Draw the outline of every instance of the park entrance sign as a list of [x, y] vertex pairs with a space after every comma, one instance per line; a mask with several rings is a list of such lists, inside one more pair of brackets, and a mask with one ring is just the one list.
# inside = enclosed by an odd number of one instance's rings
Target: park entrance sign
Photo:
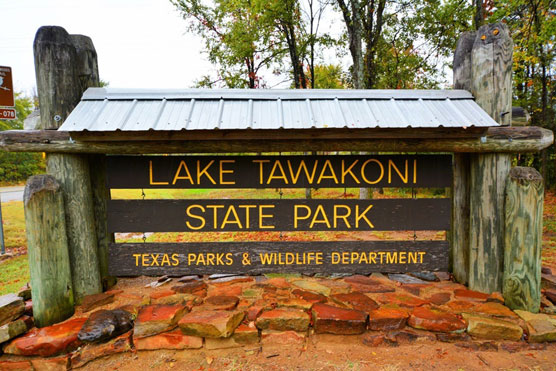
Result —
[[[91, 88], [100, 84], [96, 53], [91, 39], [84, 35], [69, 35], [63, 28], [52, 26], [39, 28], [33, 45], [41, 117], [37, 130], [0, 131], [0, 149], [5, 151], [46, 153], [47, 174], [29, 178], [25, 192], [25, 213], [35, 325], [41, 327], [67, 319], [86, 295], [96, 294], [114, 284], [114, 275], [177, 275], [193, 273], [241, 272], [362, 273], [449, 270], [457, 281], [483, 293], [502, 292], [509, 308], [539, 311], [542, 228], [543, 181], [536, 169], [511, 166], [514, 153], [537, 153], [553, 144], [553, 132], [539, 127], [511, 127], [512, 43], [507, 26], [497, 23], [461, 35], [454, 57], [454, 90], [356, 90], [188, 89], [172, 90]], [[265, 199], [252, 189], [345, 188], [401, 188], [405, 189], [444, 188], [450, 199], [421, 197], [435, 192], [413, 192], [404, 199], [294, 199], [288, 189], [286, 198]], [[200, 233], [242, 233], [320, 234], [340, 231], [352, 241], [297, 241], [276, 238], [268, 242], [192, 242]], [[114, 189], [141, 188], [151, 195], [151, 188], [180, 189], [219, 189], [220, 199], [145, 200], [110, 199]], [[450, 231], [445, 240], [357, 241], [358, 235], [369, 231], [424, 230]], [[127, 231], [140, 238], [145, 233], [186, 233], [190, 242], [148, 243], [119, 243]], [[236, 189], [248, 189], [253, 199], [242, 199]], [[288, 156], [313, 153], [320, 156]]]
[[[107, 161], [107, 187], [112, 188], [237, 188], [307, 188], [386, 187], [450, 187], [452, 180], [451, 155], [334, 155], [312, 156], [247, 156], [108, 156]], [[112, 233], [123, 232], [159, 232], [344, 231], [450, 230], [451, 200], [446, 198], [418, 198], [363, 200], [350, 199], [226, 199], [142, 200], [110, 200], [108, 204], [108, 231]], [[260, 273], [278, 271], [315, 273], [335, 272], [366, 273], [371, 272], [446, 271], [448, 267], [449, 244], [445, 241], [365, 241], [279, 242], [247, 242], [110, 244], [109, 272], [117, 276], [170, 274], [241, 273]]]

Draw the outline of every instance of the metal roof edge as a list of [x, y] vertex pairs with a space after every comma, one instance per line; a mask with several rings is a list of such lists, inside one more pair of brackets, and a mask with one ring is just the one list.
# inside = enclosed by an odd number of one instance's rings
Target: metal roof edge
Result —
[[171, 100], [189, 100], [193, 99], [206, 100], [246, 100], [250, 99], [257, 100], [293, 100], [316, 99], [368, 99], [372, 100], [395, 99], [418, 99], [429, 100], [452, 99], [473, 99], [471, 93], [465, 90], [404, 90], [400, 89], [392, 90], [332, 89], [131, 89], [109, 88], [89, 88], [83, 95], [82, 100], [160, 100], [164, 99]]

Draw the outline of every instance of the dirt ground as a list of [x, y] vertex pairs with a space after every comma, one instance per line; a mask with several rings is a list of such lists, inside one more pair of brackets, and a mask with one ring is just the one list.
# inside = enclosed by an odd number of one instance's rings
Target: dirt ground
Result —
[[524, 350], [514, 353], [509, 353], [503, 350], [495, 351], [474, 351], [461, 348], [453, 344], [433, 342], [426, 342], [396, 347], [378, 347], [374, 348], [361, 344], [361, 336], [317, 336], [310, 338], [303, 348], [293, 346], [247, 349], [239, 348], [222, 350], [144, 351], [112, 356], [89, 363], [81, 370], [120, 370], [124, 371], [153, 370], [321, 370], [382, 370], [386, 371], [409, 370], [541, 370], [556, 370], [556, 344], [549, 345], [543, 350]]

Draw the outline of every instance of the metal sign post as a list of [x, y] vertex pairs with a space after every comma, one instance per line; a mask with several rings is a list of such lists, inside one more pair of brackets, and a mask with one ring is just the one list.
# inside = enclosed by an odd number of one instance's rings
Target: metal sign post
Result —
[[5, 244], [4, 240], [3, 223], [2, 215], [1, 200], [1, 195], [0, 197], [0, 255], [4, 255], [5, 253]]

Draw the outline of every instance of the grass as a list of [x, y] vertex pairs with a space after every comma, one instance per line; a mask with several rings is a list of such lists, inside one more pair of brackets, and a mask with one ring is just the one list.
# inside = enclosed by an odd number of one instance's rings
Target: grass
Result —
[[21, 255], [0, 264], [0, 296], [6, 294], [13, 292], [17, 293], [22, 286], [29, 282], [29, 270], [27, 258], [27, 255]]

